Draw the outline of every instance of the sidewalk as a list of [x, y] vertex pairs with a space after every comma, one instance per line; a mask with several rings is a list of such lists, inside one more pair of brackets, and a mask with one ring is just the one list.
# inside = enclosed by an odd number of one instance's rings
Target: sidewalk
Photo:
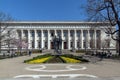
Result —
[[[68, 75], [66, 74], [87, 74], [94, 75], [101, 78], [117, 77], [120, 77], [120, 62], [109, 60], [105, 60], [94, 63], [89, 63], [79, 64], [29, 64], [23, 63], [23, 61], [29, 59], [38, 55], [41, 55], [39, 54], [33, 54], [30, 56], [24, 56], [13, 58], [11, 58], [0, 60], [0, 78], [12, 78], [19, 75], [46, 75], [50, 74], [52, 75], [56, 74], [57, 75], [64, 74]], [[41, 65], [47, 67], [43, 70], [49, 71], [53, 71], [51, 70], [55, 71], [58, 70], [58, 72], [53, 72], [37, 71], [30, 71], [25, 69], [26, 67], [35, 66], [35, 65], [39, 66], [40, 65], [40, 69], [42, 68]], [[82, 67], [80, 66], [83, 66], [87, 68], [88, 69], [82, 70], [78, 70], [74, 71], [74, 69], [70, 71], [66, 71], [62, 72], [62, 71], [60, 72], [59, 70], [68, 70], [65, 68], [69, 66], [72, 65], [71, 68], [75, 68], [78, 69]], [[35, 68], [37, 68], [36, 66]]]

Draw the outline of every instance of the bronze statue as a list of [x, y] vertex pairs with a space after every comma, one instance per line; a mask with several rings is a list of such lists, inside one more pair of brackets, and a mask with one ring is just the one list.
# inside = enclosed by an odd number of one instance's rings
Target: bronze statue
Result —
[[62, 44], [62, 39], [60, 35], [57, 39], [56, 35], [53, 40], [54, 47], [54, 51], [58, 54], [61, 54]]

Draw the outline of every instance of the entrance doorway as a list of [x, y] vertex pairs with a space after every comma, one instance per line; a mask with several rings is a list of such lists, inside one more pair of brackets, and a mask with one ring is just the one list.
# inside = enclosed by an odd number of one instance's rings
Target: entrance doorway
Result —
[[48, 44], [49, 43], [45, 42], [45, 48], [48, 49]]
[[54, 49], [54, 45], [52, 41], [51, 44], [51, 49]]
[[64, 49], [67, 49], [67, 42], [64, 42]]

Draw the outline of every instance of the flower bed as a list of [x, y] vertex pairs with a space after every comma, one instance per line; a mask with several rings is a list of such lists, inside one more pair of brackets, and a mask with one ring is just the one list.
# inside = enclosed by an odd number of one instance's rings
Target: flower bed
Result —
[[27, 63], [32, 64], [34, 64], [43, 63], [52, 58], [52, 56], [49, 56], [49, 57], [38, 59], [32, 60], [27, 62]]
[[63, 57], [64, 56], [60, 57], [67, 63], [80, 63], [81, 61], [73, 58]]
[[49, 54], [44, 54], [46, 55], [40, 55], [36, 57], [32, 57], [34, 58], [28, 60], [24, 60], [24, 63], [28, 63], [32, 64], [43, 63], [52, 58], [53, 57]]
[[45, 63], [77, 63], [86, 62], [90, 62], [88, 60], [84, 59], [80, 56], [75, 56], [71, 54], [64, 54], [59, 56], [55, 56], [50, 54], [43, 54], [45, 55], [40, 55], [36, 57], [31, 58], [33, 59], [25, 60], [24, 63], [34, 64]]

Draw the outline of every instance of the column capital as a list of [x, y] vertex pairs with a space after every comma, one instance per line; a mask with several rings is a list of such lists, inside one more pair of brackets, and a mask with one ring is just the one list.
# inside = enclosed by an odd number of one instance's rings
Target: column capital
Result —
[[41, 29], [41, 32], [43, 32], [43, 29]]
[[83, 30], [85, 29], [81, 29], [81, 32], [85, 31]]
[[71, 29], [66, 29], [69, 30]]
[[25, 29], [20, 29], [22, 31]]
[[70, 29], [66, 29], [69, 31], [70, 31]]
[[27, 31], [30, 31], [30, 29], [27, 29]]
[[73, 30], [76, 31], [76, 29]]
[[37, 31], [35, 28], [34, 30], [35, 34]]

